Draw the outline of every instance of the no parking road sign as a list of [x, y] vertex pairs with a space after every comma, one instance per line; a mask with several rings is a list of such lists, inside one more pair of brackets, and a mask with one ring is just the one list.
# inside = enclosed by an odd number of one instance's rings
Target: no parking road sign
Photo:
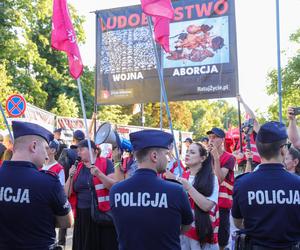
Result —
[[26, 109], [26, 102], [23, 96], [22, 96], [18, 94], [13, 94], [15, 95], [11, 95], [6, 101], [6, 110], [9, 116], [12, 117], [18, 117], [23, 115]]

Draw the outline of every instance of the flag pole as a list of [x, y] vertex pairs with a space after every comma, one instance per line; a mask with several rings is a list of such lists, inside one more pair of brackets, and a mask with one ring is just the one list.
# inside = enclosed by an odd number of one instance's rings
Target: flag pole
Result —
[[276, 22], [277, 40], [277, 71], [278, 89], [279, 107], [279, 121], [282, 122], [282, 83], [281, 70], [281, 66], [280, 47], [280, 21], [279, 4], [279, 0], [276, 0]]
[[157, 67], [157, 71], [161, 88], [162, 91], [161, 91], [166, 107], [167, 116], [168, 116], [169, 125], [172, 135], [174, 139], [174, 148], [175, 150], [179, 172], [179, 175], [182, 176], [182, 171], [179, 158], [179, 155], [176, 143], [173, 127], [168, 102], [165, 86], [162, 73], [163, 71], [162, 66], [163, 68], [163, 60], [160, 65], [158, 52], [156, 48], [156, 42], [155, 44], [152, 28], [151, 19], [148, 15], [147, 18], [147, 19], [149, 27], [153, 49], [155, 54], [155, 58]]
[[242, 140], [242, 129], [241, 118], [241, 114], [240, 103], [239, 99], [237, 99], [238, 109], [238, 116], [239, 132], [239, 138], [240, 148], [240, 152], [243, 153]]
[[84, 121], [85, 130], [88, 142], [88, 146], [90, 158], [91, 164], [93, 164], [95, 163], [95, 159], [93, 159], [92, 151], [91, 147], [91, 143], [89, 134], [88, 130], [86, 114], [84, 102], [83, 98], [81, 85], [80, 78], [80, 76], [77, 80], [77, 82], [79, 93], [81, 105]]
[[[162, 87], [160, 87], [160, 130], [162, 130], [163, 126], [163, 100]], [[163, 59], [164, 53], [162, 49], [161, 52], [161, 73], [163, 79]]]
[[8, 123], [7, 119], [2, 106], [1, 101], [0, 103], [0, 107], [3, 118], [7, 128], [10, 136], [11, 142], [15, 142], [14, 141], [11, 130]]
[[71, 75], [77, 82], [83, 115], [86, 135], [88, 142], [88, 146], [91, 164], [94, 164], [94, 161], [91, 148], [91, 144], [90, 137], [88, 129], [85, 109], [80, 80], [80, 76], [83, 71], [83, 67], [82, 63], [79, 49], [76, 40], [76, 33], [74, 29], [70, 18], [67, 4], [67, 0], [54, 0], [53, 3], [52, 28], [51, 39], [51, 44], [52, 48], [60, 51], [64, 51], [67, 55], [69, 64], [69, 70]]

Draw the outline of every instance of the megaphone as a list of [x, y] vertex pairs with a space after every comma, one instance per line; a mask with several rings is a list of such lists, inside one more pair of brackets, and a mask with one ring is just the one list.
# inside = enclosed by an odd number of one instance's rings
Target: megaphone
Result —
[[122, 150], [131, 151], [132, 151], [132, 146], [129, 140], [120, 137], [118, 133], [112, 129], [112, 127], [110, 123], [105, 122], [99, 127], [96, 133], [95, 142], [97, 144], [108, 143], [112, 144], [113, 148], [118, 147]]

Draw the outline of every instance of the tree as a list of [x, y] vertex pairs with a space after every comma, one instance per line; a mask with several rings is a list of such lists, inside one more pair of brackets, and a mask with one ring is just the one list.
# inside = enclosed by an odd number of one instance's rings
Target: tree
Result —
[[193, 118], [194, 124], [191, 129], [193, 133], [195, 138], [197, 139], [203, 136], [206, 136], [206, 132], [213, 127], [217, 127], [225, 129], [228, 129], [229, 125], [234, 126], [238, 126], [238, 116], [236, 108], [230, 105], [224, 100], [213, 101], [205, 100], [199, 101], [192, 101], [188, 103], [189, 108], [192, 112], [192, 116]]
[[[84, 100], [87, 118], [91, 118], [94, 110], [94, 99], [95, 93], [94, 93], [95, 69], [91, 70], [87, 67], [84, 67], [84, 72], [81, 78], [82, 92]], [[82, 116], [82, 109], [81, 109], [79, 93], [77, 84], [72, 84], [68, 91], [69, 96], [73, 96], [79, 108], [79, 116], [83, 117]]]
[[[9, 95], [13, 94], [13, 90], [9, 85], [11, 82], [11, 77], [7, 76], [7, 73], [4, 64], [0, 64], [0, 94], [1, 92], [0, 99], [0, 100], [3, 110], [5, 106], [5, 102]], [[5, 129], [5, 125], [4, 120], [2, 114], [0, 114], [0, 129]]]
[[[238, 116], [237, 109], [224, 100], [214, 101], [203, 100], [199, 101], [171, 102], [169, 104], [173, 126], [174, 129], [193, 132], [195, 138], [199, 138], [202, 136], [206, 135], [206, 131], [213, 127], [218, 127], [226, 129], [230, 126], [238, 126]], [[150, 103], [145, 105], [144, 112], [145, 114], [146, 126], [160, 128], [160, 103]], [[136, 125], [141, 126], [141, 116], [140, 113], [132, 116], [130, 125]], [[170, 128], [164, 107], [163, 118], [163, 128]]]
[[[296, 55], [289, 59], [288, 64], [282, 70], [282, 85], [283, 89], [282, 94], [282, 100], [283, 114], [286, 114], [288, 106], [299, 106], [300, 100], [299, 90], [300, 88], [300, 50], [296, 51]], [[277, 70], [272, 70], [268, 75], [270, 83], [267, 87], [267, 93], [270, 95], [276, 95], [278, 91]], [[273, 104], [269, 108], [269, 112], [271, 116], [271, 119], [277, 120], [279, 119], [278, 112], [278, 96], [276, 96]], [[300, 28], [298, 31], [290, 36], [290, 39], [292, 42], [300, 44]]]
[[[74, 80], [69, 76], [67, 58], [64, 53], [52, 50], [50, 44], [52, 5], [52, 0], [20, 0], [16, 1], [10, 0], [3, 0], [0, 9], [0, 63], [7, 62], [5, 65], [7, 74], [13, 80], [8, 84], [16, 89], [25, 96], [26, 100], [41, 108], [45, 108], [49, 110], [55, 107], [58, 96], [64, 92], [69, 99], [73, 93], [69, 90], [74, 88]], [[70, 6], [70, 11], [79, 42], [83, 42], [85, 38], [82, 25], [84, 19], [77, 15], [74, 8]]]
[[[173, 127], [174, 129], [179, 130], [183, 130], [188, 131], [193, 123], [191, 112], [187, 107], [186, 102], [170, 102], [169, 105]], [[160, 103], [149, 103], [144, 105], [145, 126], [159, 128], [160, 126]], [[132, 116], [130, 124], [135, 125], [141, 126], [141, 114], [139, 113]], [[167, 115], [165, 105], [163, 105], [163, 128], [169, 128], [169, 124]], [[131, 109], [132, 111], [132, 106]]]
[[67, 97], [65, 93], [59, 95], [57, 100], [56, 107], [50, 111], [60, 116], [71, 117], [78, 117], [78, 113], [79, 111], [76, 103], [73, 98], [74, 97], [69, 98]]
[[99, 108], [98, 117], [99, 115], [99, 120], [102, 121], [109, 122], [117, 124], [128, 125], [130, 120], [132, 116], [129, 114], [124, 113], [124, 107], [123, 107], [119, 105], [106, 105], [104, 106], [100, 106]]

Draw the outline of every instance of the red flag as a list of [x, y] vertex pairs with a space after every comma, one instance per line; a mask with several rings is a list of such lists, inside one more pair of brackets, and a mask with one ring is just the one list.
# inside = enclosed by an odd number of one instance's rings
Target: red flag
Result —
[[54, 49], [66, 52], [68, 59], [69, 65], [69, 69], [71, 76], [75, 79], [79, 78], [83, 71], [83, 66], [78, 46], [76, 40], [76, 34], [73, 27], [69, 13], [66, 0], [54, 0], [53, 5], [52, 28], [51, 41], [51, 45]]
[[174, 10], [171, 3], [171, 0], [141, 0], [141, 5], [144, 13], [150, 16], [152, 16], [154, 24], [154, 27], [155, 39], [163, 48], [166, 52], [170, 51], [169, 45], [170, 25], [170, 21], [173, 20], [174, 16]]

